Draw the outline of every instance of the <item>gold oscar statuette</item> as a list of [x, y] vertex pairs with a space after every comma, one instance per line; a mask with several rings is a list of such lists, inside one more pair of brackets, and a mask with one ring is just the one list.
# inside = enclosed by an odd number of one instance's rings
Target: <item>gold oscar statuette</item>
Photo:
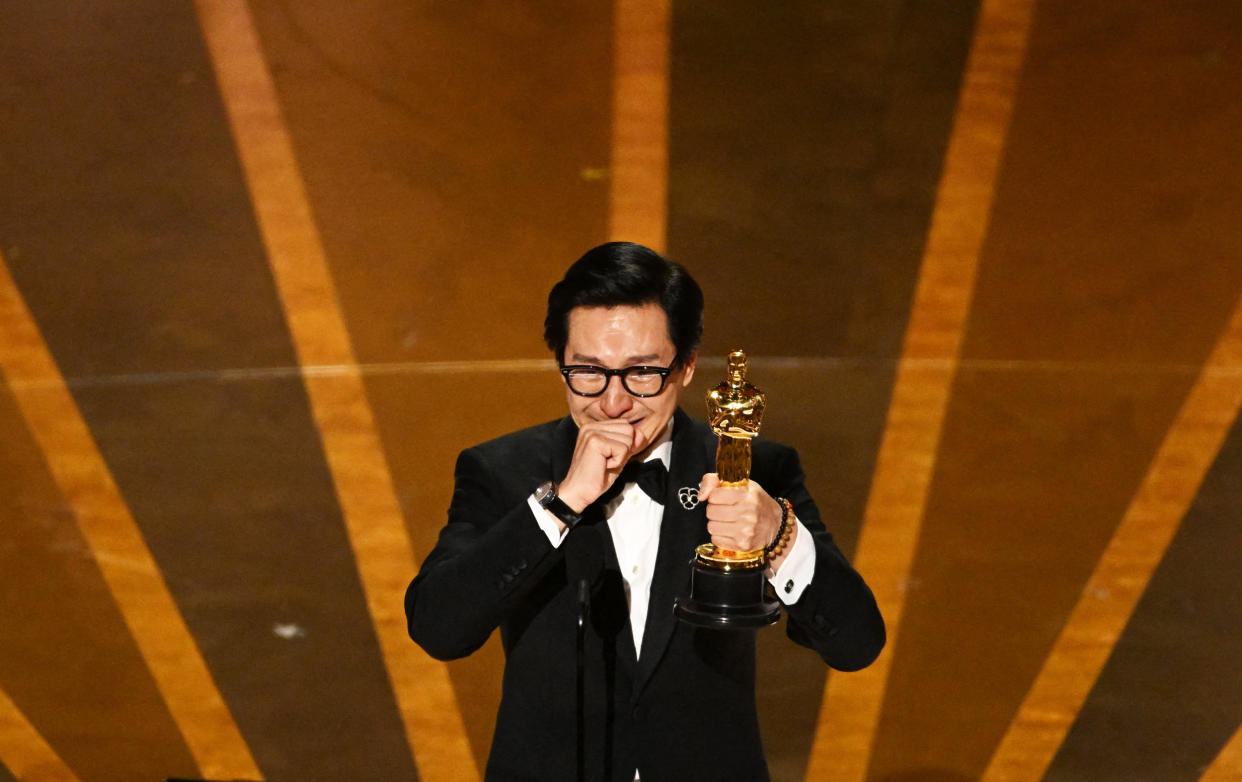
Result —
[[[706, 543], [697, 547], [692, 565], [690, 597], [676, 601], [675, 611], [681, 620], [693, 625], [722, 628], [749, 628], [770, 625], [779, 619], [779, 603], [766, 597], [764, 572], [768, 563], [764, 550], [736, 551]], [[766, 396], [747, 380], [747, 357], [741, 349], [729, 353], [726, 379], [708, 392], [706, 399], [709, 425], [719, 438], [716, 455], [716, 471], [722, 486], [744, 487], [749, 483], [751, 464], [751, 440], [759, 434], [766, 402]]]

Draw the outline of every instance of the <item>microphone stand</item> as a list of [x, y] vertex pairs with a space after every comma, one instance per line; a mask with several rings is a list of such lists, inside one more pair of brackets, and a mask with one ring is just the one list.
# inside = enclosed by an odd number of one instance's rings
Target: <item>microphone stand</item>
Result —
[[593, 526], [580, 526], [571, 533], [565, 542], [566, 572], [568, 583], [575, 591], [577, 605], [576, 666], [577, 713], [576, 718], [577, 779], [581, 782], [586, 782], [586, 640], [587, 626], [590, 614], [590, 596], [595, 581], [602, 571], [604, 563], [603, 539]]
[[576, 664], [577, 712], [577, 777], [580, 782], [586, 782], [585, 759], [585, 643], [586, 621], [590, 608], [590, 584], [588, 578], [581, 578], [577, 584], [577, 600], [578, 604], [577, 619]]

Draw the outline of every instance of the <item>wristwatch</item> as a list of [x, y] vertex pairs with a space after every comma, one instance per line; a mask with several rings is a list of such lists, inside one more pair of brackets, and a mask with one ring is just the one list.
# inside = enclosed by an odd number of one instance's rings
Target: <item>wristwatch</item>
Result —
[[551, 513], [568, 527], [572, 528], [582, 519], [581, 514], [575, 512], [557, 495], [557, 485], [551, 481], [546, 481], [535, 489], [534, 496], [537, 503]]

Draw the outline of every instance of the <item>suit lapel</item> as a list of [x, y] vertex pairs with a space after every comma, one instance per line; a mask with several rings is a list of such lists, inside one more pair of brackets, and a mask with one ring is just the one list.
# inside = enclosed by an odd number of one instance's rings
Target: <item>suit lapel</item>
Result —
[[700, 505], [691, 510], [684, 508], [679, 499], [679, 488], [698, 486], [703, 475], [713, 469], [712, 460], [714, 446], [704, 440], [687, 414], [678, 409], [674, 419], [674, 433], [669, 476], [660, 531], [660, 540], [652, 585], [642, 651], [635, 678], [635, 693], [641, 690], [665, 653], [677, 622], [673, 609], [674, 599], [688, 594], [692, 555], [696, 546], [707, 541], [705, 509]]
[[552, 474], [550, 478], [558, 483], [563, 480], [571, 463], [578, 432], [578, 427], [570, 416], [565, 416], [558, 424], [554, 430], [550, 461]]

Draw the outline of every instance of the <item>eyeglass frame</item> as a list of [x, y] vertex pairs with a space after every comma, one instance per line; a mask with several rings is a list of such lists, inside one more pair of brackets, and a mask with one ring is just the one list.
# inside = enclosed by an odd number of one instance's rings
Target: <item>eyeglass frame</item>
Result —
[[[589, 398], [601, 396], [606, 392], [613, 376], [619, 377], [623, 389], [629, 394], [638, 398], [649, 398], [657, 396], [662, 392], [666, 386], [668, 377], [678, 364], [674, 363], [667, 367], [644, 365], [636, 365], [619, 369], [611, 369], [594, 365], [583, 364], [575, 365], [560, 365], [560, 371], [570, 391], [576, 395]], [[570, 382], [569, 375], [570, 371], [582, 369], [596, 370], [604, 375], [604, 384], [598, 392], [586, 393], [578, 391]], [[630, 389], [626, 380], [627, 373], [636, 370], [644, 370], [659, 375], [661, 379], [659, 388], [651, 393], [637, 393]]]

